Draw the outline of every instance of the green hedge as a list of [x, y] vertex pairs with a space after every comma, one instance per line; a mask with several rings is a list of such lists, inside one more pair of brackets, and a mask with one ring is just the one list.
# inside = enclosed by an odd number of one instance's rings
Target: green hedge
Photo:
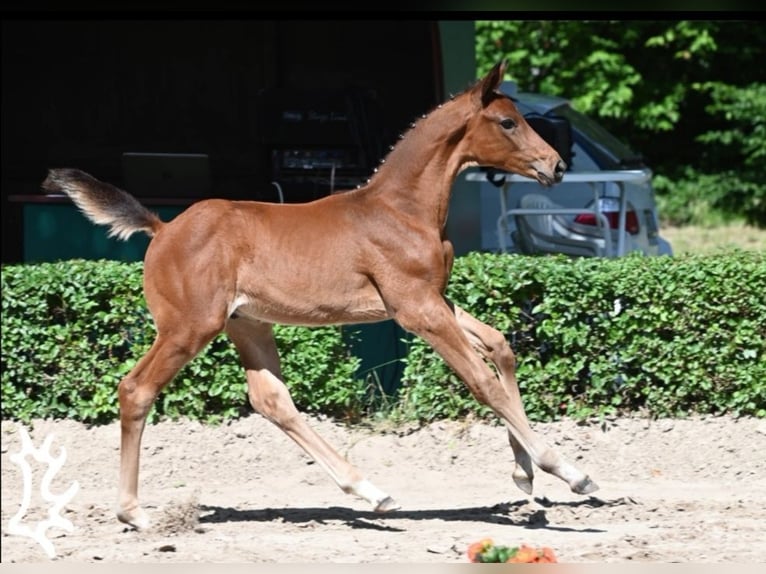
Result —
[[[638, 409], [656, 416], [677, 416], [692, 412], [766, 416], [766, 257], [753, 251], [711, 256], [655, 257], [632, 256], [617, 260], [513, 257], [475, 253], [457, 260], [448, 292], [454, 302], [505, 333], [517, 354], [519, 383], [527, 412], [532, 420], [550, 420], [562, 414], [577, 417]], [[400, 403], [405, 417], [423, 420], [458, 416], [477, 411], [464, 386], [421, 340], [412, 340]]]
[[[117, 384], [153, 342], [155, 331], [142, 294], [142, 263], [73, 260], [65, 262], [7, 266], [2, 269], [2, 417], [23, 420], [38, 417], [69, 418], [95, 423], [108, 422], [118, 416]], [[347, 418], [366, 409], [369, 393], [364, 382], [352, 379], [360, 361], [349, 355], [340, 329], [336, 327], [316, 328], [278, 327], [275, 334], [281, 351], [283, 373], [290, 382], [296, 404], [302, 409]], [[211, 422], [237, 416], [251, 409], [247, 400], [245, 378], [236, 351], [225, 335], [221, 335], [179, 373], [158, 398], [150, 420], [160, 416], [176, 418], [182, 415]]]
[[[691, 412], [766, 416], [766, 258], [757, 252], [738, 252], [722, 255], [645, 258], [637, 255], [617, 260], [472, 254], [457, 259], [448, 295], [468, 311], [506, 333], [517, 354], [519, 379], [528, 415], [534, 420], [550, 420], [564, 414], [580, 418], [601, 413], [642, 410], [653, 415], [679, 415]], [[141, 263], [74, 260], [56, 263], [6, 266], [2, 271], [2, 417], [23, 420], [37, 417], [70, 418], [99, 424], [117, 417], [116, 384], [153, 341], [154, 329], [141, 292]], [[299, 409], [353, 420], [382, 405], [372, 382], [354, 377], [361, 361], [348, 352], [348, 332], [336, 327], [317, 328], [277, 327], [276, 332], [286, 378]], [[213, 422], [249, 412], [243, 372], [232, 345], [221, 335], [174, 379], [158, 400], [151, 418], [187, 416]], [[382, 401], [388, 416], [420, 421], [488, 413], [469, 396], [464, 386], [421, 340], [409, 340], [409, 355], [397, 400]]]

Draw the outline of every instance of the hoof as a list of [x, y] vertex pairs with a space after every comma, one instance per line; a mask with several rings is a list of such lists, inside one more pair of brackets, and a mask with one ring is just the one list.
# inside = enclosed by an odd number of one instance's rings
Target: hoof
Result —
[[138, 530], [145, 530], [149, 528], [151, 524], [151, 522], [147, 514], [142, 509], [138, 508], [131, 511], [126, 511], [122, 510], [117, 512], [117, 517], [119, 521], [129, 525]]
[[397, 503], [389, 496], [380, 501], [375, 507], [373, 511], [380, 513], [384, 513], [397, 510], [401, 508], [399, 504]]
[[599, 489], [598, 485], [586, 476], [585, 478], [571, 486], [572, 491], [578, 494], [589, 494], [598, 490]]
[[531, 495], [533, 491], [533, 483], [531, 478], [526, 475], [513, 475], [513, 479], [516, 486], [526, 494]]

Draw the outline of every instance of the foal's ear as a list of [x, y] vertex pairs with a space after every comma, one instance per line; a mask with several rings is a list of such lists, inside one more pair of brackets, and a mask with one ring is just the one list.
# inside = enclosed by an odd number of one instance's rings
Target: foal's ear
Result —
[[482, 107], [486, 107], [492, 99], [493, 93], [497, 91], [502, 83], [507, 65], [507, 60], [500, 60], [480, 82], [478, 87], [481, 94], [481, 103]]

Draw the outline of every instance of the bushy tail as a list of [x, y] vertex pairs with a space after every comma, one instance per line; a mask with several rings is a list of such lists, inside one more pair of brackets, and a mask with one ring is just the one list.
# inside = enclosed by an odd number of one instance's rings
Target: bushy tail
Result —
[[67, 168], [63, 169], [51, 169], [42, 185], [43, 189], [50, 193], [65, 193], [90, 220], [97, 224], [110, 226], [109, 235], [117, 237], [122, 240], [126, 240], [136, 231], [143, 231], [151, 237], [158, 233], [164, 224], [157, 215], [147, 209], [130, 194], [110, 184], [103, 182], [80, 170]]

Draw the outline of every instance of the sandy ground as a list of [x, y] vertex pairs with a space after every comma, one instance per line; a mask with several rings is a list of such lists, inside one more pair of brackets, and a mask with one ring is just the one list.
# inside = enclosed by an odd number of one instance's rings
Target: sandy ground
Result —
[[[534, 495], [526, 496], [511, 482], [512, 456], [502, 427], [480, 422], [441, 422], [418, 428], [378, 429], [345, 426], [326, 419], [311, 419], [316, 429], [403, 507], [385, 516], [371, 512], [366, 502], [340, 492], [328, 476], [282, 433], [256, 414], [216, 428], [193, 422], [166, 422], [148, 427], [144, 438], [140, 495], [155, 524], [141, 533], [123, 526], [113, 514], [117, 483], [119, 431], [118, 424], [90, 428], [70, 421], [37, 421], [28, 427], [36, 447], [52, 432], [54, 455], [64, 445], [68, 457], [50, 489], [60, 494], [75, 480], [80, 488], [63, 513], [74, 525], [72, 533], [55, 526], [47, 531], [59, 562], [466, 563], [466, 546], [487, 536], [504, 545], [527, 544], [552, 547], [561, 563], [665, 562], [698, 563], [721, 562], [766, 563], [766, 420], [717, 417], [652, 421], [633, 417], [582, 424], [567, 420], [533, 427], [595, 479], [602, 488], [591, 496], [573, 495], [562, 481], [538, 471]], [[23, 488], [21, 469], [9, 459], [22, 448], [17, 423], [2, 422], [2, 563], [50, 560], [34, 540], [8, 533], [9, 520], [19, 511]], [[23, 521], [29, 526], [46, 517], [47, 506], [37, 493]], [[28, 457], [35, 469], [34, 479], [40, 481], [43, 468]]]

